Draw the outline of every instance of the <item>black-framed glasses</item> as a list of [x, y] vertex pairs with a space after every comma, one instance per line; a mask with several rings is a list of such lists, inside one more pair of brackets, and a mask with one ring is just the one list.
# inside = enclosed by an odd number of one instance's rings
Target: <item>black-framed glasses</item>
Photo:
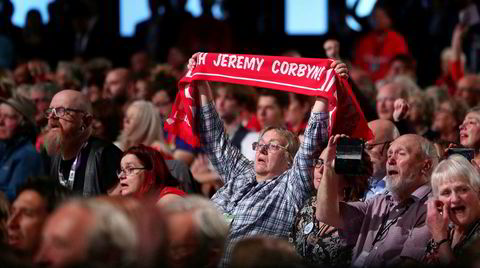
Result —
[[85, 114], [86, 112], [81, 110], [69, 108], [62, 107], [58, 107], [56, 108], [50, 108], [46, 109], [44, 113], [45, 117], [49, 118], [52, 114], [56, 117], [58, 117], [60, 118], [64, 116], [74, 112], [79, 113], [83, 113]]
[[371, 143], [365, 143], [365, 150], [370, 151], [376, 146], [379, 145], [383, 145], [380, 153], [383, 154], [383, 152], [388, 145], [393, 141], [390, 140], [388, 141], [377, 143], [369, 144]]
[[262, 144], [258, 142], [254, 142], [252, 145], [252, 149], [256, 151], [261, 151], [266, 150], [270, 152], [277, 151], [278, 151], [281, 149], [287, 150], [287, 147], [282, 146], [280, 145], [268, 143], [266, 144]]
[[147, 168], [143, 167], [128, 167], [124, 169], [121, 169], [123, 168], [117, 170], [116, 173], [118, 177], [122, 177], [120, 176], [123, 174], [126, 176], [130, 176], [139, 173], [135, 170], [147, 170]]
[[323, 164], [324, 166], [324, 160], [320, 158], [316, 158], [318, 159], [314, 159], [313, 164], [314, 162], [314, 167], [316, 168], [320, 168]]

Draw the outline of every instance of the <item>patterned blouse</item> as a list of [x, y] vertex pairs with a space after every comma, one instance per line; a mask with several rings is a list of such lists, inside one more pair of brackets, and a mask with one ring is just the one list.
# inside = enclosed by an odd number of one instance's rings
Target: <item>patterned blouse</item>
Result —
[[[468, 250], [471, 245], [476, 241], [480, 239], [480, 220], [478, 220], [470, 226], [465, 237], [460, 241], [452, 248], [453, 254], [455, 257], [459, 257], [463, 256], [466, 250]], [[435, 264], [439, 263], [439, 252], [433, 249], [433, 238], [427, 243], [426, 252], [424, 258], [424, 262], [430, 264]], [[452, 239], [454, 230], [453, 226], [449, 226], [449, 239]], [[451, 247], [451, 240], [448, 242]]]
[[307, 201], [297, 215], [292, 231], [289, 236], [289, 242], [293, 244], [298, 254], [304, 258], [309, 263], [315, 265], [325, 265], [331, 267], [346, 267], [350, 266], [352, 255], [352, 249], [354, 245], [349, 246], [345, 240], [340, 237], [338, 229], [320, 222], [315, 218], [316, 208], [316, 195]]

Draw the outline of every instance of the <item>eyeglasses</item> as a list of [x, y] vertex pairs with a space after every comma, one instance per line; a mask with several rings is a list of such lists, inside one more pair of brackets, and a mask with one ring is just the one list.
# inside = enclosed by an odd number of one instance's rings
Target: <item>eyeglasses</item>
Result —
[[379, 145], [383, 145], [381, 150], [380, 154], [383, 154], [383, 152], [387, 146], [388, 145], [393, 141], [390, 140], [388, 141], [378, 143], [368, 144], [370, 143], [365, 143], [365, 148], [367, 151], [371, 151], [375, 146]]
[[266, 144], [262, 144], [258, 142], [254, 142], [252, 145], [253, 150], [257, 151], [261, 151], [266, 150], [270, 152], [278, 151], [281, 149], [287, 150], [287, 147], [282, 146], [280, 145], [268, 143]]
[[60, 118], [66, 115], [70, 114], [74, 112], [79, 113], [86, 113], [86, 112], [81, 110], [69, 108], [62, 107], [59, 107], [55, 108], [50, 108], [46, 109], [44, 113], [45, 117], [49, 118], [53, 113], [55, 116]]
[[324, 160], [320, 158], [316, 159], [314, 159], [314, 167], [316, 168], [320, 168], [323, 164], [324, 166]]
[[125, 176], [129, 176], [134, 175], [139, 173], [135, 171], [138, 170], [146, 170], [146, 168], [144, 167], [134, 168], [136, 167], [128, 167], [124, 169], [120, 169], [116, 171], [117, 176], [120, 177], [123, 173]]

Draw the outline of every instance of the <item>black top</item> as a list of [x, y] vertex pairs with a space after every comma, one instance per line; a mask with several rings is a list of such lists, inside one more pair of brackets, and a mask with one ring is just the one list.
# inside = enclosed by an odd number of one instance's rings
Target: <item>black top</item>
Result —
[[[85, 175], [88, 161], [95, 161], [95, 159], [90, 159], [92, 154], [91, 155], [92, 146], [97, 150], [100, 148], [104, 149], [101, 153], [99, 165], [96, 170], [97, 178], [99, 178], [98, 183], [99, 189], [101, 193], [107, 193], [107, 190], [114, 186], [118, 180], [116, 173], [116, 171], [120, 166], [120, 161], [123, 154], [121, 150], [112, 143], [107, 142], [94, 137], [90, 137], [86, 146], [81, 150], [79, 166], [75, 173], [73, 188], [73, 193], [81, 195], [84, 193], [84, 189]], [[64, 179], [68, 180], [70, 171], [75, 158], [68, 160], [60, 160], [60, 172], [62, 172]], [[58, 170], [56, 173], [53, 169], [52, 174], [59, 180]]]

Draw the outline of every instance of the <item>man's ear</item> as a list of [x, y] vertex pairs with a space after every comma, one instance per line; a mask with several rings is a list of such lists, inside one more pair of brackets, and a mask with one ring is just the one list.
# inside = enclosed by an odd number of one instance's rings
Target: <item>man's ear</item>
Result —
[[90, 114], [86, 114], [83, 118], [83, 123], [87, 128], [91, 126], [93, 121], [93, 116]]
[[425, 159], [424, 162], [424, 164], [421, 170], [421, 173], [426, 176], [428, 176], [429, 175], [433, 165], [431, 159]]

